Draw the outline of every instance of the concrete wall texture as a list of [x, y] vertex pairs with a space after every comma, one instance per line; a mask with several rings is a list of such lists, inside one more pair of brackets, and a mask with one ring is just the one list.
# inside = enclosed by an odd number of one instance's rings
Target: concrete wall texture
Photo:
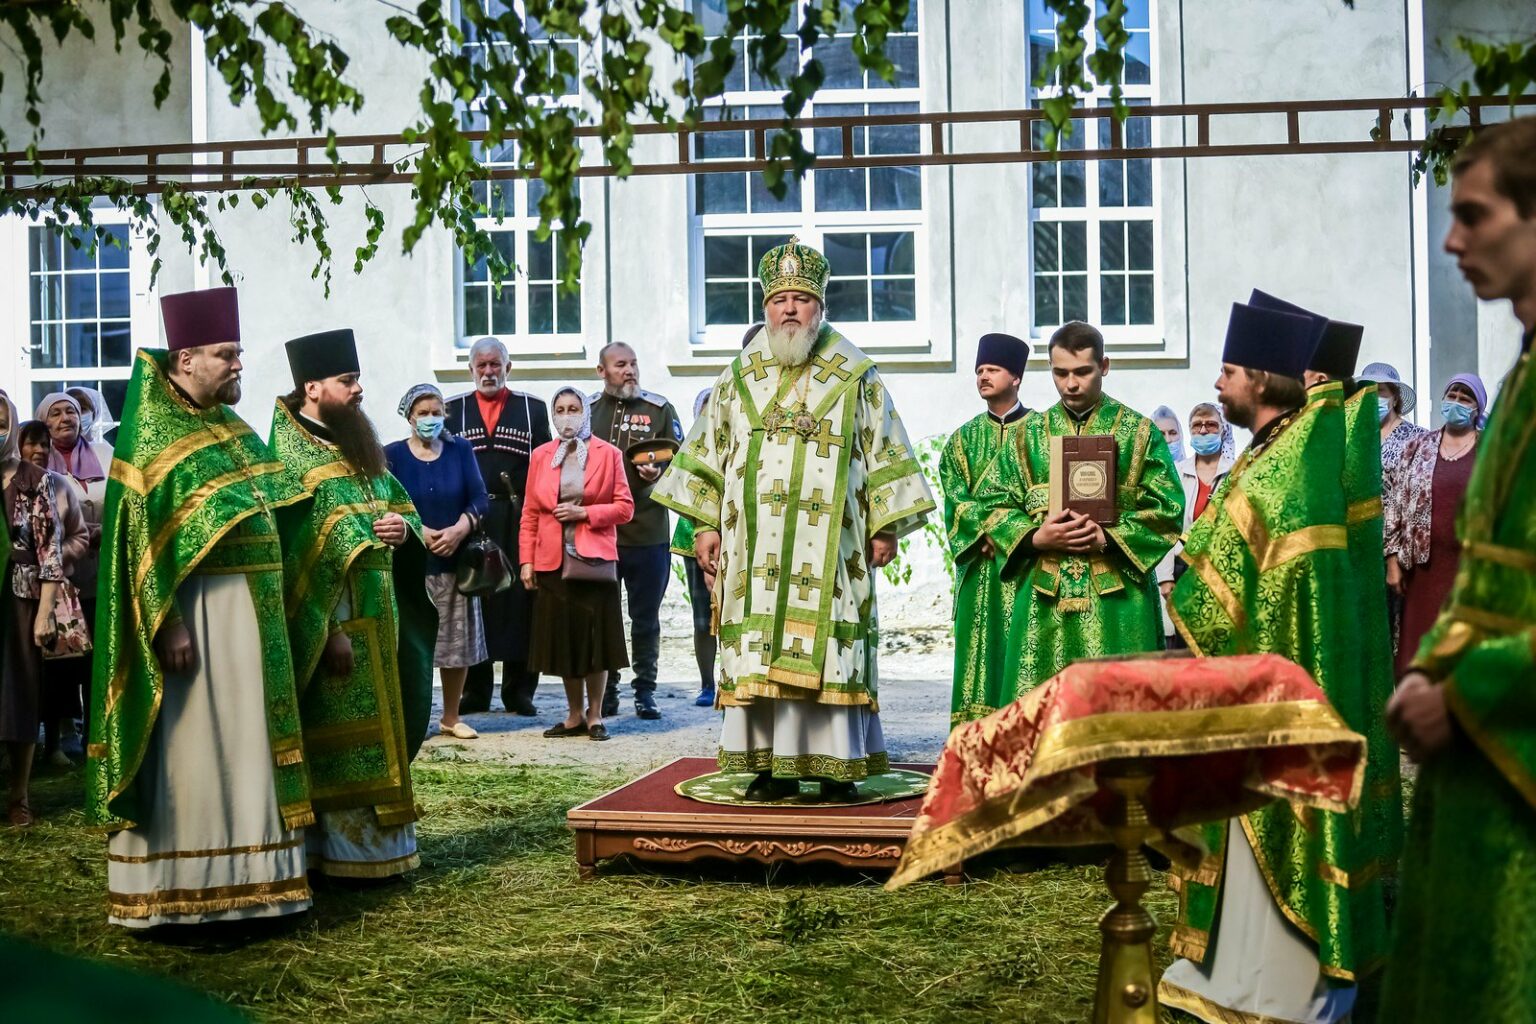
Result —
[[[1229, 306], [1256, 286], [1367, 327], [1362, 361], [1391, 360], [1428, 395], [1453, 372], [1475, 368], [1494, 386], [1507, 367], [1518, 335], [1507, 307], [1478, 305], [1440, 251], [1446, 195], [1428, 185], [1415, 192], [1406, 154], [1166, 160], [1154, 168], [1156, 328], [1112, 338], [1111, 393], [1145, 412], [1163, 403], [1181, 411], [1212, 396]], [[241, 290], [248, 373], [242, 415], [264, 427], [272, 397], [290, 387], [282, 341], [320, 328], [352, 326], [363, 345], [368, 410], [387, 438], [404, 434], [394, 405], [407, 386], [425, 379], [462, 387], [454, 346], [461, 333], [460, 260], [446, 231], [430, 232], [409, 256], [398, 253], [398, 233], [412, 212], [408, 187], [368, 188], [390, 223], [380, 255], [357, 276], [349, 257], [366, 227], [357, 190], [327, 209], [337, 261], [329, 299], [311, 275], [312, 252], [293, 243], [281, 200], [262, 212], [245, 204], [216, 218]], [[1212, 102], [1401, 96], [1463, 73], [1449, 41], [1458, 33], [1529, 33], [1536, 16], [1522, 0], [1411, 0], [1346, 9], [1338, 0], [1151, 0], [1151, 102]], [[1024, 164], [925, 169], [918, 241], [919, 310], [910, 326], [843, 324], [852, 339], [870, 338], [913, 439], [945, 434], [979, 409], [970, 372], [978, 335], [994, 329], [1044, 337], [1032, 324], [1032, 172]], [[515, 354], [514, 385], [546, 396], [562, 383], [590, 380], [596, 351], [609, 340], [627, 340], [639, 351], [644, 386], [669, 396], [687, 417], [695, 394], [724, 364], [728, 351], [701, 345], [695, 296], [701, 277], [690, 178], [650, 177], [620, 181], [587, 179], [582, 200], [594, 227], [584, 260], [581, 334], [506, 341]], [[50, 47], [44, 93], [47, 146], [256, 137], [255, 113], [230, 107], [215, 73], [199, 69], [192, 37], [176, 38], [172, 94], [157, 111], [148, 96], [158, 68], [129, 47], [117, 55], [107, 45]], [[1030, 102], [1026, 40], [1041, 12], [1030, 0], [920, 0], [920, 97], [925, 111], [1021, 108]], [[383, 30], [386, 8], [366, 0], [299, 0], [294, 6], [334, 36], [353, 59], [349, 74], [367, 97], [365, 108], [337, 123], [337, 132], [397, 132], [409, 122], [425, 72]], [[48, 376], [32, 365], [27, 224], [0, 220], [0, 340], [15, 357], [0, 359], [0, 383], [25, 408], [34, 385]], [[166, 266], [152, 291], [142, 250], [133, 255], [132, 335], [135, 346], [159, 345], [156, 293], [209, 284], [208, 270], [167, 237]], [[920, 543], [912, 549], [913, 580], [883, 597], [886, 625], [944, 625], [949, 591], [937, 553]], [[0, 50], [0, 123], [14, 143], [24, 136], [13, 57]], [[1224, 118], [1212, 124], [1213, 141], [1281, 138], [1283, 118]], [[1306, 138], [1366, 137], [1368, 118], [1315, 118], [1302, 122]], [[949, 140], [961, 150], [1011, 145], [1010, 129], [965, 129]], [[1042, 408], [1055, 400], [1041, 359], [1026, 377], [1025, 403]], [[1167, 119], [1156, 127], [1162, 142], [1194, 129]]]

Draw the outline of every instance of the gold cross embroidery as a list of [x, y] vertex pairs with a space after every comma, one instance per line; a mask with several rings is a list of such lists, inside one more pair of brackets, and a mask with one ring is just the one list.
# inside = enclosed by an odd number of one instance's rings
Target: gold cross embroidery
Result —
[[812, 565], [808, 562], [803, 562], [799, 571], [787, 579], [789, 584], [798, 588], [798, 600], [807, 602], [810, 598], [810, 591], [820, 589], [822, 580], [812, 574]]
[[893, 463], [906, 459], [909, 450], [903, 445], [895, 441], [888, 441], [880, 450], [878, 457], [882, 462]]
[[726, 515], [723, 524], [727, 530], [733, 530], [737, 524], [739, 512], [733, 500], [726, 503]]
[[772, 647], [770, 639], [765, 635], [758, 640], [747, 644], [746, 649], [749, 654], [755, 653], [761, 656], [766, 660], [771, 653]]
[[733, 589], [733, 595], [737, 600], [745, 598], [747, 592], [748, 580], [748, 574], [746, 570], [742, 570], [737, 573], [735, 585]]
[[718, 502], [718, 494], [710, 483], [698, 477], [694, 477], [689, 481], [688, 488], [701, 503], [713, 503]]
[[817, 433], [808, 437], [806, 442], [817, 446], [817, 457], [824, 458], [830, 457], [832, 447], [842, 447], [844, 443], [844, 438], [831, 432], [831, 418], [823, 418], [820, 422]]
[[773, 489], [759, 498], [760, 503], [768, 505], [772, 515], [778, 518], [782, 515], [789, 502], [790, 497], [787, 491], [783, 480], [774, 480]]
[[790, 645], [783, 653], [787, 655], [808, 660], [810, 653], [803, 648], [804, 641], [802, 637], [797, 636], [792, 638]]
[[776, 361], [771, 357], [764, 359], [762, 352], [753, 352], [747, 364], [742, 367], [742, 372], [750, 374], [756, 382], [766, 380], [769, 367], [776, 365]]
[[723, 637], [720, 641], [720, 645], [731, 650], [734, 654], [741, 655], [743, 640], [741, 635], [738, 633], [727, 639]]
[[892, 489], [888, 486], [883, 486], [876, 491], [871, 500], [873, 506], [876, 511], [883, 514], [888, 509], [891, 500], [894, 496]]
[[844, 382], [851, 377], [851, 372], [846, 368], [847, 364], [846, 357], [843, 353], [837, 353], [830, 359], [824, 356], [817, 356], [814, 360], [815, 365], [820, 368], [815, 371], [814, 377], [818, 383], [827, 384], [834, 375]]
[[819, 526], [819, 519], [830, 512], [831, 505], [820, 487], [814, 489], [811, 495], [801, 503], [800, 508], [805, 515], [810, 525], [814, 527]]
[[781, 572], [776, 555], [768, 554], [764, 564], [752, 570], [752, 576], [761, 579], [770, 590], [776, 590]]
[[862, 563], [862, 557], [860, 553], [856, 551], [849, 556], [844, 562], [845, 568], [850, 579], [855, 581], [863, 579], [866, 575]]

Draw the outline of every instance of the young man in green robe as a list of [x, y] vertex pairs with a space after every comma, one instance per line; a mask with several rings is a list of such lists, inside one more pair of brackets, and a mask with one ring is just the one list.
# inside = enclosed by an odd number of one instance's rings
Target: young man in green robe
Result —
[[[1341, 474], [1344, 428], [1336, 396], [1308, 399], [1301, 378], [1319, 336], [1313, 318], [1235, 303], [1230, 320], [1217, 391], [1230, 423], [1253, 431], [1253, 440], [1188, 533], [1181, 556], [1189, 567], [1174, 587], [1169, 614], [1197, 657], [1276, 652], [1306, 669], [1352, 728], [1367, 732], [1372, 703], [1362, 678]], [[1382, 961], [1387, 928], [1381, 884], [1394, 852], [1366, 824], [1374, 819], [1373, 795], [1366, 791], [1356, 812], [1347, 815], [1295, 809], [1283, 801], [1206, 829], [1208, 855], [1195, 871], [1176, 867], [1170, 882], [1180, 894], [1180, 915], [1170, 943], [1180, 959], [1165, 972], [1159, 992], [1163, 1005], [1183, 1009], [1206, 1021], [1265, 1019], [1331, 1024], [1347, 1016], [1354, 1003], [1356, 979]], [[1277, 734], [1291, 734], [1308, 726], [1277, 711], [1272, 723]], [[1396, 750], [1369, 748], [1368, 758], [1396, 758]]]
[[238, 306], [234, 287], [162, 296], [161, 304], [169, 350], [139, 350], [130, 381], [105, 500], [86, 782], [87, 816], [113, 832], [107, 844], [108, 920], [128, 928], [234, 921], [296, 913], [310, 906], [303, 829], [314, 822], [283, 608], [282, 554], [273, 511], [300, 498], [296, 483], [247, 424], [229, 407], [240, 399], [241, 351]]
[[304, 498], [277, 513], [284, 557], [286, 619], [299, 694], [304, 744], [318, 820], [308, 837], [310, 867], [331, 876], [376, 879], [398, 875], [419, 865], [414, 825], [417, 815], [408, 764], [424, 738], [429, 717], [437, 616], [425, 587], [425, 557], [419, 517], [403, 486], [388, 472], [386, 456], [362, 407], [361, 373], [353, 331], [342, 329], [309, 335], [286, 343], [296, 389], [276, 402], [271, 431], [271, 450], [298, 481]]
[[[1161, 598], [1156, 578], [1156, 567], [1178, 539], [1183, 523], [1184, 491], [1164, 436], [1152, 421], [1103, 393], [1103, 380], [1110, 367], [1101, 333], [1089, 324], [1074, 321], [1055, 331], [1048, 346], [1052, 379], [1061, 400], [1048, 410], [1028, 414], [978, 498], [996, 509], [1023, 509], [1023, 516], [1002, 516], [987, 523], [984, 531], [1007, 562], [1004, 576], [1019, 574], [1019, 591], [1009, 623], [1008, 650], [1017, 654], [1012, 686], [996, 695], [1001, 706], [1012, 701], [1078, 659], [1149, 652], [1163, 649]], [[1050, 454], [1052, 437], [1108, 434], [1116, 442], [1116, 522], [1105, 527], [1069, 507], [1050, 513]]]
[[994, 507], [979, 501], [1000, 454], [1011, 444], [1028, 411], [1019, 400], [1019, 389], [1030, 351], [1026, 341], [1006, 334], [989, 333], [979, 340], [975, 367], [977, 391], [988, 409], [960, 427], [950, 438], [942, 454], [939, 469], [945, 507], [945, 527], [955, 567], [955, 657], [951, 725], [986, 716], [1008, 702], [1001, 695], [1014, 693], [1017, 665], [1009, 656], [1007, 623], [1011, 620], [1018, 584], [1017, 576], [1005, 580], [995, 547], [984, 531], [987, 524], [1025, 515], [1022, 508]]
[[1536, 1006], [1536, 961], [1531, 952], [1531, 922], [1536, 910], [1536, 442], [1536, 371], [1532, 350], [1536, 337], [1536, 118], [1527, 117], [1479, 130], [1455, 160], [1451, 199], [1452, 225], [1444, 244], [1481, 300], [1509, 299], [1523, 330], [1523, 349], [1494, 406], [1480, 443], [1457, 529], [1463, 546], [1458, 577], [1438, 622], [1426, 635], [1389, 708], [1389, 719], [1406, 752], [1419, 763], [1393, 950], [1380, 1019], [1398, 1024], [1530, 1020]]

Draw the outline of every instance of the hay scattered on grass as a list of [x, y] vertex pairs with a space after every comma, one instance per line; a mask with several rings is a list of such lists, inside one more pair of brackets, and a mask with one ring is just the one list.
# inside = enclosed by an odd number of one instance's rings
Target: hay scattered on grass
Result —
[[[616, 866], [589, 884], [578, 882], [565, 810], [625, 780], [614, 772], [453, 760], [428, 754], [415, 767], [418, 797], [428, 811], [419, 826], [423, 866], [409, 881], [376, 889], [322, 888], [313, 912], [291, 931], [234, 949], [215, 951], [146, 941], [105, 925], [103, 839], [84, 828], [79, 774], [40, 777], [34, 791], [41, 822], [30, 833], [0, 832], [0, 918], [13, 933], [44, 945], [177, 978], [273, 1022], [486, 1021], [762, 1022], [768, 1024], [859, 1021], [948, 1024], [959, 1021], [1081, 1022], [1090, 1014], [1098, 949], [1097, 916], [1108, 903], [1099, 862], [1033, 857], [1027, 870], [992, 869], [962, 888], [927, 882], [891, 894], [879, 882], [840, 870], [707, 866], [678, 877]], [[1147, 900], [1163, 926], [1157, 950], [1164, 963], [1174, 897], [1158, 885]]]

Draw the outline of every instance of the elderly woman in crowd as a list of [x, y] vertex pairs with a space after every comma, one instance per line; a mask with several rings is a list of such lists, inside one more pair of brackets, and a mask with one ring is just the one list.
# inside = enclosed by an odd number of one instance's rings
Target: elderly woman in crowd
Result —
[[[1191, 454], [1178, 460], [1176, 464], [1184, 489], [1184, 533], [1203, 512], [1216, 486], [1229, 472], [1235, 460], [1231, 448], [1231, 429], [1215, 403], [1199, 403], [1190, 411], [1189, 420]], [[1165, 634], [1170, 647], [1183, 647], [1182, 640], [1178, 636], [1167, 613], [1166, 605], [1176, 579], [1182, 572], [1182, 564], [1176, 560], [1182, 544], [1176, 544], [1158, 566], [1157, 576], [1164, 603]]]
[[118, 425], [113, 417], [104, 395], [97, 389], [80, 386], [73, 386], [66, 389], [67, 394], [76, 399], [81, 411], [81, 434], [89, 442], [107, 444], [110, 449], [111, 439]]
[[1421, 639], [1433, 624], [1450, 591], [1459, 563], [1460, 548], [1455, 531], [1455, 519], [1470, 480], [1481, 428], [1488, 404], [1485, 386], [1477, 375], [1461, 374], [1452, 378], [1443, 394], [1441, 409], [1444, 426], [1438, 431], [1424, 431], [1405, 444], [1399, 461], [1384, 481], [1384, 528], [1388, 586], [1402, 597], [1402, 614], [1397, 651], [1397, 673], [1403, 674], [1414, 657]]
[[[46, 660], [43, 667], [41, 702], [45, 739], [44, 757], [57, 767], [69, 767], [83, 754], [75, 721], [88, 710], [84, 697], [90, 682], [90, 659], [84, 655]], [[90, 626], [83, 612], [83, 597], [90, 596], [94, 605], [94, 595], [79, 595], [76, 571], [81, 564], [94, 557], [91, 537], [80, 500], [65, 478], [46, 469], [52, 442], [48, 426], [37, 419], [22, 424], [18, 434], [20, 458], [50, 474], [55, 494], [55, 505], [61, 536], [62, 554], [66, 578], [76, 589], [76, 600], [81, 608], [80, 621], [73, 625], [88, 639]], [[60, 750], [61, 735], [65, 749]]]
[[1183, 462], [1188, 456], [1180, 423], [1176, 415], [1170, 407], [1164, 405], [1158, 407], [1151, 417], [1154, 423], [1162, 433], [1173, 457], [1175, 464]]
[[445, 432], [444, 399], [438, 387], [421, 383], [408, 390], [397, 408], [412, 428], [407, 438], [384, 447], [390, 470], [409, 493], [421, 518], [428, 553], [427, 585], [440, 619], [433, 661], [441, 675], [444, 709], [437, 731], [461, 739], [476, 739], [479, 733], [458, 717], [467, 669], [487, 658], [486, 643], [479, 597], [460, 593], [455, 582], [460, 548], [486, 514], [489, 496], [469, 442]]
[[522, 585], [536, 593], [528, 664], [529, 670], [562, 677], [569, 707], [567, 719], [544, 732], [545, 737], [586, 736], [593, 740], [609, 739], [600, 713], [607, 672], [628, 667], [617, 578], [617, 526], [631, 520], [634, 508], [621, 453], [614, 446], [592, 437], [587, 399], [573, 387], [556, 392], [551, 409], [556, 438], [532, 452], [519, 538]]
[[19, 457], [19, 416], [10, 398], [0, 391], [0, 504], [11, 546], [2, 599], [8, 604], [0, 658], [0, 742], [6, 743], [10, 766], [8, 820], [12, 826], [29, 827], [33, 821], [29, 800], [30, 774], [40, 718], [41, 684], [41, 648], [53, 640], [55, 629], [53, 609], [59, 583], [64, 577], [63, 552], [57, 518], [54, 476]]
[[[51, 440], [46, 468], [62, 477], [80, 504], [88, 534], [89, 546], [69, 567], [69, 579], [78, 591], [81, 609], [86, 622], [94, 623], [100, 543], [107, 477], [113, 458], [113, 447], [103, 442], [90, 440], [87, 432], [95, 426], [98, 415], [94, 405], [88, 413], [75, 397], [67, 392], [54, 392], [37, 404], [34, 417], [47, 425]], [[88, 652], [52, 669], [52, 675], [68, 677], [57, 681], [68, 691], [81, 693], [81, 709], [88, 709], [93, 656]], [[72, 729], [66, 729], [60, 742], [72, 754], [78, 741]]]

